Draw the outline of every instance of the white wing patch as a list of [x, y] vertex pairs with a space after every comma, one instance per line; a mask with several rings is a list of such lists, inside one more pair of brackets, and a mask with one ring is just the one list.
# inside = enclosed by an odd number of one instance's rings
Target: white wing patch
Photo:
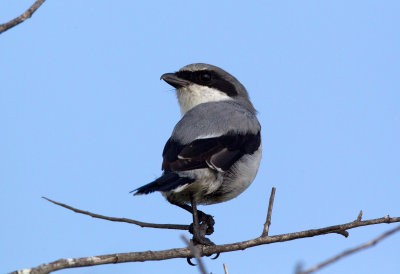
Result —
[[219, 172], [224, 172], [222, 169], [216, 166], [211, 162], [210, 161], [206, 161], [206, 162], [209, 167], [210, 168], [218, 171]]

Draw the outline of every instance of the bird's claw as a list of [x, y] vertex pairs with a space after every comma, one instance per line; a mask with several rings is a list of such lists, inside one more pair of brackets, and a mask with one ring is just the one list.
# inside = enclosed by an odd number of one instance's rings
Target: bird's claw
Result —
[[[207, 256], [211, 258], [209, 259], [216, 260], [220, 255], [219, 251], [218, 253], [209, 255], [210, 256]], [[196, 266], [198, 265], [194, 263], [190, 260], [194, 258], [192, 257], [187, 257], [189, 258], [185, 258], [187, 259], [187, 263], [192, 266]], [[213, 255], [215, 255], [214, 257], [210, 257]]]
[[187, 263], [192, 266], [196, 266], [196, 264], [192, 263], [191, 260], [193, 257], [187, 257]]
[[211, 257], [213, 255], [215, 254], [210, 255], [211, 259], [214, 260], [215, 260], [220, 256], [220, 252], [219, 252], [217, 253], [216, 253], [214, 257]]

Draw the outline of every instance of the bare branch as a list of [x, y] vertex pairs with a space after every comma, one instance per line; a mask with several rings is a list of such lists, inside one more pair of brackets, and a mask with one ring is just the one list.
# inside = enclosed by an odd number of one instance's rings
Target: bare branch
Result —
[[[300, 271], [296, 273], [300, 274], [308, 274], [316, 271], [324, 267], [341, 259], [346, 256], [350, 255], [354, 253], [373, 246], [385, 238], [399, 231], [400, 230], [400, 226], [397, 226], [397, 227], [391, 230], [390, 230], [383, 234], [373, 240], [356, 247], [345, 251], [321, 263], [305, 271]], [[357, 218], [357, 220], [361, 219], [362, 218]]]
[[44, 199], [52, 203], [81, 214], [88, 215], [94, 218], [102, 219], [115, 222], [121, 222], [133, 224], [143, 227], [156, 228], [166, 229], [185, 230], [189, 230], [189, 225], [167, 224], [157, 224], [138, 221], [126, 218], [109, 217], [87, 211], [80, 210], [65, 204], [57, 202], [45, 197], [41, 197]]
[[228, 269], [226, 264], [225, 263], [223, 264], [224, 270], [224, 274], [229, 274]]
[[[349, 233], [345, 230], [340, 230], [333, 232], [341, 235], [347, 238], [349, 235]], [[361, 209], [355, 221], [356, 222], [361, 221], [363, 212], [362, 211]]]
[[343, 236], [347, 238], [349, 235], [349, 233], [345, 230], [336, 230], [338, 231], [328, 232], [329, 233], [335, 233]]
[[271, 224], [271, 218], [273, 206], [276, 189], [274, 186], [271, 191], [269, 202], [268, 210], [267, 215], [266, 222], [265, 222], [262, 235], [263, 237], [268, 236], [269, 230], [269, 228]]
[[357, 221], [361, 221], [362, 219], [363, 212], [364, 211], [360, 210], [359, 214], [356, 220]]
[[[165, 260], [175, 258], [185, 258], [189, 257], [193, 254], [189, 248], [177, 248], [167, 250], [157, 251], [135, 252], [113, 254], [79, 258], [63, 259], [46, 264], [43, 264], [37, 267], [13, 272], [13, 274], [20, 273], [47, 273], [62, 269], [87, 266], [100, 265], [105, 264], [144, 261], [154, 261]], [[355, 221], [348, 223], [321, 228], [292, 233], [278, 235], [272, 236], [260, 237], [246, 241], [228, 244], [211, 246], [202, 246], [199, 248], [200, 256], [209, 256], [216, 253], [220, 253], [241, 250], [260, 245], [289, 241], [297, 239], [318, 236], [336, 232], [342, 230], [349, 230], [358, 227], [386, 223], [393, 223], [400, 222], [400, 217], [393, 217], [387, 216], [381, 218], [362, 221]]]
[[345, 230], [339, 230], [334, 232], [334, 233], [341, 235], [347, 238], [349, 235], [349, 233]]
[[[194, 257], [196, 258], [199, 269], [202, 274], [207, 274], [207, 272], [204, 265], [202, 260], [201, 257], [199, 249], [183, 235], [181, 235], [181, 237], [186, 244], [189, 248]], [[191, 257], [187, 258], [190, 259], [190, 258]]]
[[23, 22], [27, 19], [31, 17], [33, 14], [46, 0], [36, 0], [34, 4], [22, 14], [21, 15], [6, 23], [0, 25], [0, 34], [13, 27]]

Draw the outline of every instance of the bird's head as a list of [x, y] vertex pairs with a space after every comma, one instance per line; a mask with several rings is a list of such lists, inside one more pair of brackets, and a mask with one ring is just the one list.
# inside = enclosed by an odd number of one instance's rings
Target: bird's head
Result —
[[233, 100], [242, 104], [252, 112], [256, 112], [250, 100], [248, 94], [244, 86], [232, 75], [220, 68], [212, 65], [201, 63], [195, 63], [186, 66], [174, 73], [166, 73], [161, 76], [161, 79], [176, 88], [177, 95], [181, 110], [182, 116], [189, 110], [199, 104], [203, 103], [227, 100]]

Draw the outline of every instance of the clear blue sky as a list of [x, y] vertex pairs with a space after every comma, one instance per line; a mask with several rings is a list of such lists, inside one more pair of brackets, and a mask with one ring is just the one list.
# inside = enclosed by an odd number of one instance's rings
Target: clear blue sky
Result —
[[[269, 194], [273, 185], [277, 190], [270, 234], [280, 234], [348, 222], [355, 219], [360, 209], [364, 210], [364, 218], [400, 216], [400, 64], [399, 1], [187, 1], [48, 1], [30, 19], [0, 36], [0, 124], [0, 219], [0, 273], [35, 266], [58, 259], [135, 251], [160, 250], [184, 246], [179, 231], [163, 231], [104, 221], [77, 214], [51, 204], [40, 198], [45, 196], [70, 205], [102, 214], [159, 223], [190, 223], [191, 215], [167, 203], [160, 194], [132, 197], [128, 192], [160, 175], [162, 149], [180, 115], [173, 89], [158, 78], [165, 72], [172, 72], [189, 63], [204, 62], [220, 66], [237, 77], [247, 88], [259, 113], [264, 151], [262, 163], [256, 180], [246, 192], [230, 202], [200, 208], [215, 217], [216, 227], [211, 239], [219, 244], [255, 238], [261, 233], [266, 214]], [[226, 263], [231, 273], [292, 273], [298, 263], [311, 266], [346, 249], [362, 243], [395, 226], [384, 224], [351, 230], [349, 238], [333, 235], [262, 246], [242, 251], [222, 254], [218, 260], [205, 259], [208, 271], [223, 273], [222, 263]], [[372, 249], [347, 258], [320, 273], [398, 273], [400, 237], [398, 233]], [[197, 273], [198, 269], [188, 265], [183, 258], [168, 261], [120, 264], [67, 270], [61, 273]], [[34, 0], [1, 0], [0, 5], [0, 22], [8, 21], [23, 12]]]

